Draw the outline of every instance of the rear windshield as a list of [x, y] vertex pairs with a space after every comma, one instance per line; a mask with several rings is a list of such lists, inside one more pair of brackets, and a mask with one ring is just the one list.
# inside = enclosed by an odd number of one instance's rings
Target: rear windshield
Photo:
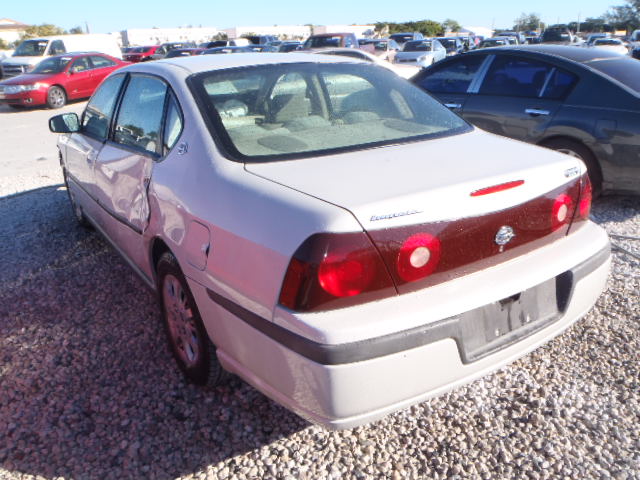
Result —
[[201, 98], [201, 105], [231, 158], [241, 161], [266, 161], [305, 157], [314, 154], [324, 154], [461, 133], [470, 129], [469, 125], [421, 90], [388, 70], [363, 64], [294, 63], [278, 65], [253, 66], [234, 69], [201, 73], [193, 77], [194, 92]]
[[407, 52], [424, 51], [431, 51], [432, 45], [430, 41], [412, 41], [405, 43], [403, 51]]
[[145, 53], [149, 52], [152, 48], [152, 47], [147, 46], [145, 47], [136, 47], [131, 50], [130, 53]]
[[42, 56], [44, 53], [48, 44], [48, 40], [24, 40], [18, 47], [14, 52], [13, 56]]
[[46, 74], [59, 73], [63, 71], [72, 59], [72, 57], [68, 57], [54, 57], [46, 59], [40, 62], [34, 69], [31, 73], [42, 74]]
[[597, 57], [587, 61], [583, 61], [582, 63], [609, 76], [633, 90], [640, 95], [640, 61], [627, 56], [619, 55], [613, 56]]
[[389, 37], [397, 42], [403, 43], [413, 39], [413, 34], [394, 34]]
[[304, 45], [305, 49], [317, 48], [334, 47], [340, 47], [342, 36], [323, 36], [321, 37], [312, 37], [308, 38]]

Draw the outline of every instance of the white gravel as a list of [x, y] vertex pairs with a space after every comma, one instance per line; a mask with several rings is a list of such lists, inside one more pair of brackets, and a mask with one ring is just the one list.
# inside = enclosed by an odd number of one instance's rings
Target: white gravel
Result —
[[[308, 424], [237, 379], [227, 386], [208, 391], [184, 383], [166, 347], [154, 297], [102, 239], [75, 226], [61, 182], [55, 158], [39, 161], [29, 153], [22, 172], [7, 172], [0, 167], [0, 479], [121, 479], [125, 478], [242, 479], [403, 479], [407, 478], [558, 479], [640, 479], [640, 259], [615, 250], [612, 275], [594, 310], [563, 335], [503, 370], [443, 396], [395, 414], [369, 426], [333, 433]], [[594, 204], [593, 217], [611, 233], [640, 237], [640, 198], [611, 196]], [[640, 254], [640, 241], [615, 237], [614, 243]], [[46, 120], [51, 111], [19, 113]], [[0, 130], [4, 139], [5, 111], [0, 111]], [[46, 124], [36, 135], [46, 135]]]

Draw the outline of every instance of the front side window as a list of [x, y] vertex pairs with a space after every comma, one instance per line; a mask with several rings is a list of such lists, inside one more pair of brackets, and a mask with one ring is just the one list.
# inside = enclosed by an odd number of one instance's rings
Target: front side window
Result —
[[301, 158], [312, 153], [329, 153], [338, 150], [355, 150], [394, 143], [412, 141], [464, 132], [470, 129], [469, 125], [422, 91], [388, 70], [364, 64], [293, 63], [281, 65], [255, 66], [198, 74], [193, 77], [194, 89], [230, 157], [243, 161], [267, 161], [288, 158]]
[[117, 75], [107, 78], [104, 82], [98, 89], [91, 98], [86, 108], [82, 118], [82, 132], [99, 140], [106, 140], [110, 122], [118, 95], [125, 77], [124, 75]]
[[161, 126], [167, 85], [162, 81], [154, 77], [135, 75], [130, 79], [123, 97], [116, 122], [114, 134], [114, 141], [123, 145], [153, 153], [157, 153], [160, 143]]
[[470, 55], [457, 57], [452, 61], [432, 69], [430, 73], [418, 80], [417, 83], [424, 89], [433, 93], [452, 93], [461, 94], [466, 93], [477, 72], [485, 59], [485, 55]]
[[536, 60], [505, 55], [495, 57], [479, 90], [479, 94], [521, 97], [539, 97], [549, 76], [552, 72], [553, 66]]
[[91, 69], [91, 66], [89, 62], [88, 57], [82, 57], [77, 59], [73, 62], [73, 63], [71, 67], [71, 71], [75, 73], [78, 73]]

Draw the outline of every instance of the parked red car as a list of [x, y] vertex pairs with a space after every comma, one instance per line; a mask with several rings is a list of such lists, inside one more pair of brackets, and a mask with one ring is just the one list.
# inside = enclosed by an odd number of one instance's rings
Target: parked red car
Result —
[[133, 47], [130, 51], [123, 55], [123, 60], [130, 62], [135, 63], [152, 60], [152, 54], [153, 56], [161, 45], [154, 45], [152, 46], [147, 46]]
[[33, 71], [0, 82], [0, 104], [6, 104], [15, 108], [26, 106], [46, 105], [50, 108], [59, 108], [63, 106], [70, 100], [90, 97], [104, 78], [114, 70], [128, 64], [118, 59], [105, 54], [95, 53], [74, 53], [49, 57], [38, 64]]

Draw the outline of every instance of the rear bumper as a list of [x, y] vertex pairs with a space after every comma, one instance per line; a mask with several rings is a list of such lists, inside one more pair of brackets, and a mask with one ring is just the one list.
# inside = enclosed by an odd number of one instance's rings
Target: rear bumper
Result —
[[[192, 281], [190, 283], [210, 335], [218, 348], [218, 355], [225, 368], [237, 374], [267, 395], [310, 421], [332, 428], [349, 428], [372, 421], [394, 411], [437, 395], [482, 376], [515, 360], [562, 332], [590, 309], [603, 289], [609, 271], [610, 255], [608, 239], [599, 227], [589, 223], [570, 241], [565, 240], [559, 249], [571, 249], [573, 241], [591, 240], [592, 248], [581, 247], [582, 258], [570, 267], [556, 272], [545, 279], [561, 277], [569, 280], [566, 303], [554, 318], [537, 326], [516, 339], [472, 358], [465, 354], [459, 335], [462, 318], [475, 318], [493, 298], [487, 298], [474, 308], [432, 321], [411, 329], [342, 344], [325, 344], [310, 339], [255, 316], [239, 306], [226, 301], [223, 297]], [[515, 261], [510, 265], [489, 269], [475, 275], [480, 282], [491, 281], [491, 275], [501, 276], [505, 269], [514, 268], [524, 277], [528, 273]], [[390, 323], [410, 313], [412, 306], [408, 302], [406, 311], [396, 308], [393, 316], [382, 320]], [[532, 275], [530, 287], [539, 284]], [[358, 315], [358, 308], [353, 308], [350, 315]], [[444, 297], [443, 302], [457, 300]], [[394, 301], [402, 302], [402, 296]]]

